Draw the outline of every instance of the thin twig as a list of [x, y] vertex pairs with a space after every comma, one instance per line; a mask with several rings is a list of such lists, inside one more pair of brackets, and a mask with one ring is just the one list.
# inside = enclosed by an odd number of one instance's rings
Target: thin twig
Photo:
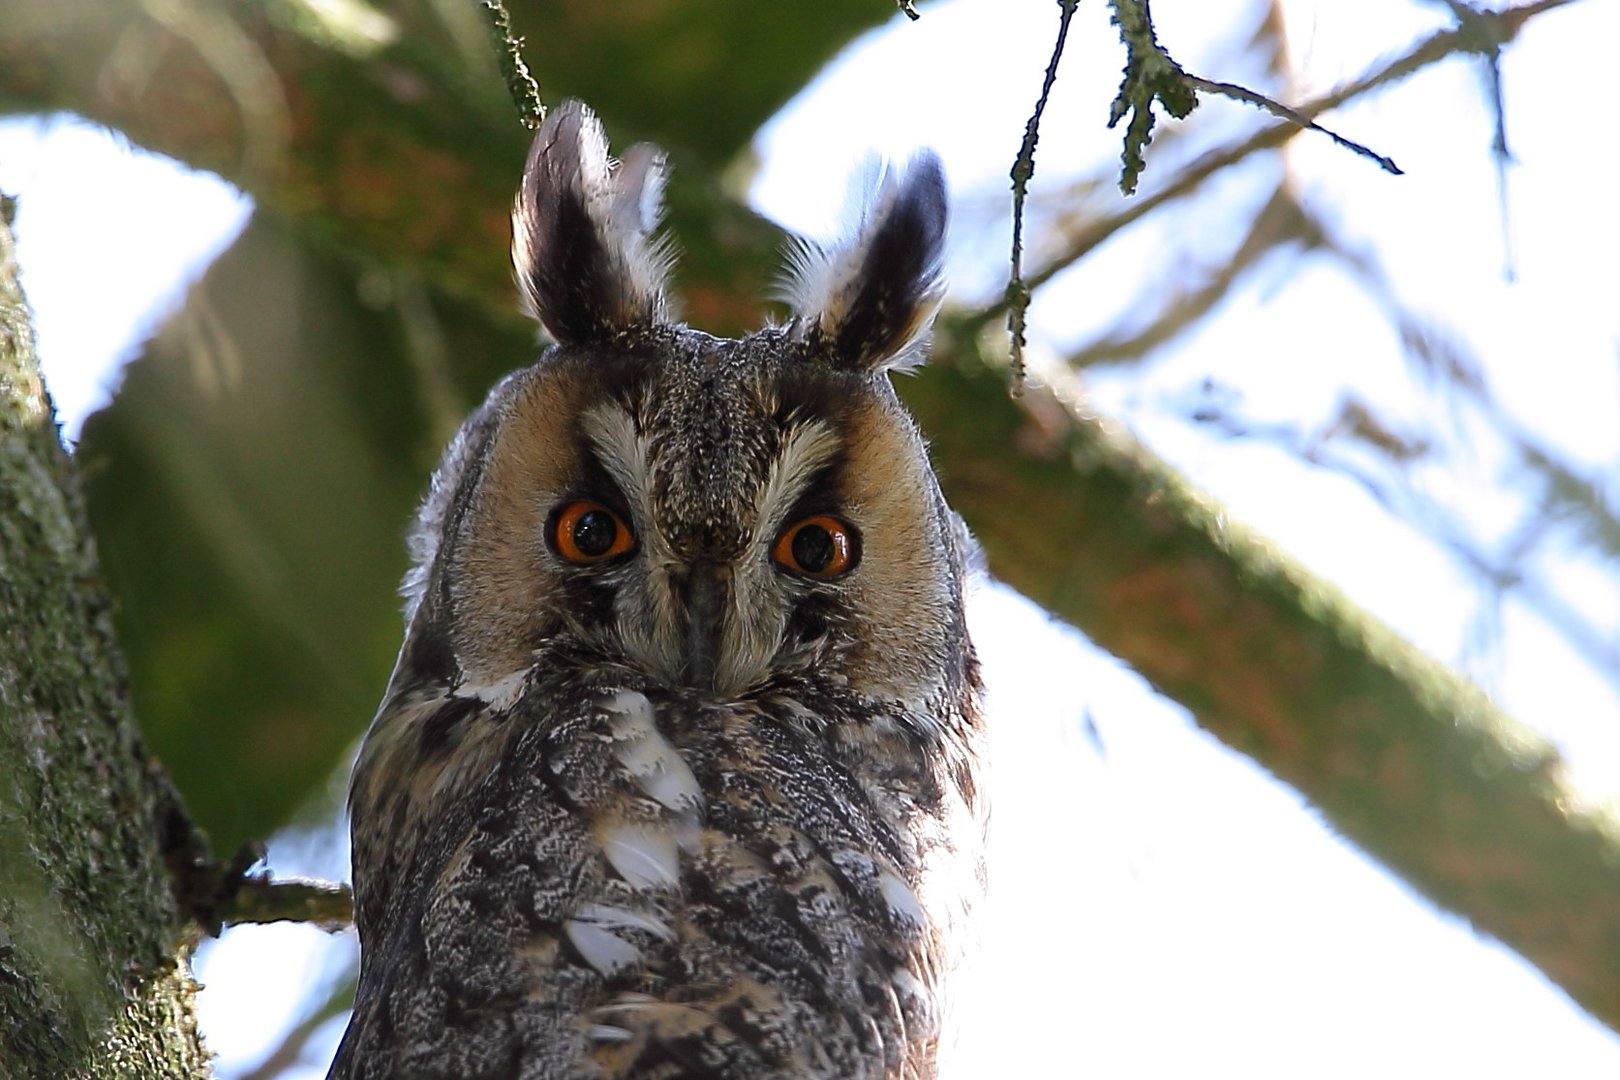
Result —
[[1320, 124], [1289, 106], [1240, 85], [1211, 80], [1183, 71], [1183, 77], [1192, 86], [1207, 93], [1214, 93], [1257, 106], [1280, 118], [1302, 127], [1322, 133], [1341, 146], [1378, 163], [1385, 171], [1395, 175], [1405, 175], [1391, 158], [1377, 153], [1364, 145], [1344, 137]]
[[349, 886], [334, 883], [306, 880], [273, 881], [268, 873], [244, 878], [239, 887], [220, 913], [226, 925], [255, 924], [289, 921], [312, 923], [331, 933], [345, 929], [353, 923], [353, 897]]
[[538, 87], [522, 56], [523, 39], [514, 36], [509, 15], [502, 0], [482, 0], [482, 6], [489, 17], [491, 33], [495, 43], [502, 73], [521, 121], [531, 130], [539, 127], [544, 118], [546, 110], [541, 100]]
[[[1409, 52], [1359, 79], [1297, 107], [1299, 115], [1311, 119], [1460, 52], [1480, 52], [1490, 40], [1499, 46], [1512, 40], [1528, 20], [1576, 0], [1537, 0], [1531, 3], [1480, 16], [1484, 26], [1462, 27], [1441, 31], [1418, 43]], [[1021, 284], [1028, 293], [1033, 293], [1109, 239], [1162, 205], [1191, 193], [1210, 177], [1259, 151], [1278, 147], [1302, 130], [1294, 121], [1288, 121], [1262, 129], [1236, 145], [1203, 155], [1163, 189], [1132, 203], [1118, 213], [1100, 221], [1080, 233], [1071, 247]], [[1008, 294], [962, 322], [965, 332], [974, 333], [1010, 311], [1012, 292], [1009, 286]], [[1489, 30], [1489, 36], [1482, 42], [1481, 28]]]
[[1031, 294], [1022, 277], [1023, 227], [1028, 182], [1033, 178], [1040, 122], [1054, 84], [1058, 65], [1064, 50], [1071, 21], [1079, 0], [1058, 0], [1061, 11], [1058, 33], [1037, 103], [1027, 123], [1023, 140], [1010, 175], [1013, 182], [1013, 221], [1010, 277], [1004, 300], [1007, 310], [1007, 326], [1011, 339], [1012, 393], [1016, 396], [1022, 392], [1026, 369], [1023, 351], [1026, 341], [1026, 319]]

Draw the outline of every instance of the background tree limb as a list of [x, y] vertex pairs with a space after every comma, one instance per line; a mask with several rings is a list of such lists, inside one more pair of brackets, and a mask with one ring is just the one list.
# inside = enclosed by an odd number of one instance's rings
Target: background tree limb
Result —
[[[1140, 448], [1126, 445], [1048, 393], [1014, 405], [984, 359], [977, 330], [997, 309], [941, 328], [939, 364], [901, 387], [933, 440], [950, 495], [985, 542], [992, 570], [1126, 660], [1218, 735], [1296, 785], [1344, 831], [1436, 900], [1511, 944], [1610, 1024], [1620, 1023], [1620, 856], [1612, 820], [1571, 791], [1547, 745], [1493, 712], [1482, 698], [1235, 525]], [[134, 139], [240, 183], [282, 220], [301, 261], [355, 292], [380, 265], [417, 285], [390, 292], [396, 310], [427, 310], [467, 396], [533, 352], [527, 329], [510, 318], [505, 215], [523, 141], [487, 55], [444, 53], [414, 6], [402, 5], [389, 42], [346, 46], [272, 19], [258, 5], [198, 5], [229, 24], [237, 47], [257, 59], [227, 79], [176, 23], [86, 0], [66, 26], [54, 5], [31, 9], [35, 34], [0, 41], [0, 103], [15, 108], [67, 107], [122, 128]], [[698, 182], [676, 196], [676, 229], [688, 243], [723, 242], [684, 263], [694, 323], [722, 331], [752, 322], [751, 290], [774, 253], [776, 233], [724, 201], [717, 184]], [[535, 64], [552, 94], [588, 93], [618, 133], [658, 137], [702, 166], [726, 159], [725, 140], [677, 117], [631, 117], [612, 89], [566, 75], [568, 12], [513, 4], [519, 30], [557, 32]], [[1350, 86], [1298, 110], [1308, 117], [1448, 56], [1498, 47], [1535, 15], [1568, 0], [1546, 0], [1490, 16], [1485, 37], [1477, 24], [1436, 35]], [[1280, 145], [1296, 128], [1284, 123], [1194, 163], [1161, 191], [1100, 224], [1029, 280], [1037, 288], [1104, 235], [1251, 154]], [[418, 432], [378, 466], [398, 516], [434, 448]], [[135, 376], [105, 429], [141, 416], [172, 433], [184, 399], [140, 396], [142, 379]], [[375, 379], [366, 392], [398, 391], [372, 334], [365, 368], [352, 358], [329, 364], [327, 378]], [[309, 416], [293, 407], [255, 429], [269, 447], [307, 437]], [[254, 300], [270, 294], [262, 259], [242, 259], [231, 290]], [[279, 340], [277, 349], [316, 359], [334, 356], [314, 326], [306, 336]], [[87, 430], [85, 449], [116, 467], [116, 439]], [[131, 48], [151, 63], [146, 82], [128, 81]], [[413, 414], [395, 396], [392, 422], [408, 428]], [[224, 323], [238, 341], [251, 338], [241, 314]], [[748, 126], [728, 121], [733, 153]], [[312, 235], [333, 243], [344, 255], [308, 242]]]

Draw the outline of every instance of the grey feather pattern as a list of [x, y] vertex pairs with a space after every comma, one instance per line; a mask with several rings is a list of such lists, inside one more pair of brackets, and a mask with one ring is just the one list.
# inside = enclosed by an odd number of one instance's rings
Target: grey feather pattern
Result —
[[[565, 673], [533, 687], [509, 714], [480, 718], [509, 732], [494, 775], [438, 808], [390, 890], [382, 938], [370, 940], [354, 1018], [334, 1077], [631, 1076], [826, 1077], [925, 1076], [937, 1040], [939, 979], [951, 958], [914, 893], [927, 861], [939, 862], [974, 842], [947, 829], [973, 819], [944, 745], [961, 738], [976, 716], [948, 717], [936, 743], [889, 740], [848, 747], [838, 730], [867, 723], [868, 705], [815, 680], [777, 690], [818, 706], [819, 731], [771, 700], [730, 706], [650, 685], [627, 691], [625, 674], [580, 684], [562, 659], [544, 658], [542, 666]], [[699, 791], [725, 796], [671, 811], [644, 771], [612, 751], [618, 706], [639, 699]], [[605, 825], [627, 820], [664, 834], [681, 854], [678, 883], [618, 874], [595, 840]], [[585, 703], [573, 716], [559, 716], [550, 706], [561, 699]], [[937, 716], [924, 723], [893, 717], [902, 730], [940, 728]], [[575, 931], [583, 913], [593, 913], [589, 938]], [[615, 1029], [608, 1040], [592, 1034], [602, 1024]]]

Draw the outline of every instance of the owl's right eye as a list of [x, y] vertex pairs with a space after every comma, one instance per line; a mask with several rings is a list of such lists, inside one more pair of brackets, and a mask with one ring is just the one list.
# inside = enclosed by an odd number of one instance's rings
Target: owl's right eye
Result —
[[603, 561], [628, 552], [635, 546], [635, 536], [619, 516], [602, 504], [587, 500], [577, 500], [565, 504], [552, 514], [547, 534], [551, 548], [563, 559], [576, 563], [591, 563]]

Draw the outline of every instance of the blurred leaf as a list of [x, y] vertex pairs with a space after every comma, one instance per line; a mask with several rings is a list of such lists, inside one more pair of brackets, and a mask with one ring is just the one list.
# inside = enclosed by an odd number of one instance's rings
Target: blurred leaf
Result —
[[[331, 6], [291, 0], [244, 3], [132, 4], [124, 0], [78, 0], [61, 4], [0, 0], [0, 113], [70, 110], [116, 128], [149, 149], [227, 177], [260, 203], [350, 250], [370, 252], [471, 295], [511, 296], [506, 212], [529, 139], [500, 80], [488, 31], [472, 0], [400, 0], [377, 6], [367, 34], [338, 28]], [[854, 35], [897, 15], [889, 0], [837, 0], [811, 5], [760, 4], [752, 0], [643, 0], [630, 6], [514, 0], [507, 6], [547, 103], [583, 96], [602, 117], [617, 147], [641, 138], [655, 141], [710, 177], [745, 149], [752, 134]]]
[[417, 407], [398, 318], [355, 302], [357, 277], [352, 265], [311, 256], [260, 218], [196, 287], [186, 308], [132, 365], [112, 406], [88, 419], [80, 448], [90, 506], [130, 661], [136, 707], [153, 752], [166, 764], [194, 814], [222, 850], [268, 835], [335, 766], [374, 708], [398, 642], [394, 587], [403, 568], [402, 525], [423, 478]]
[[[549, 102], [568, 95], [585, 99], [604, 116], [636, 123], [639, 134], [691, 152], [710, 168], [720, 167], [745, 148], [756, 130], [815, 75], [839, 47], [861, 32], [898, 16], [892, 0], [825, 0], [812, 4], [770, 4], [749, 0], [642, 0], [633, 4], [590, 4], [557, 0], [509, 0], [515, 30], [525, 37], [525, 54]], [[904, 101], [881, 104], [904, 109]]]

